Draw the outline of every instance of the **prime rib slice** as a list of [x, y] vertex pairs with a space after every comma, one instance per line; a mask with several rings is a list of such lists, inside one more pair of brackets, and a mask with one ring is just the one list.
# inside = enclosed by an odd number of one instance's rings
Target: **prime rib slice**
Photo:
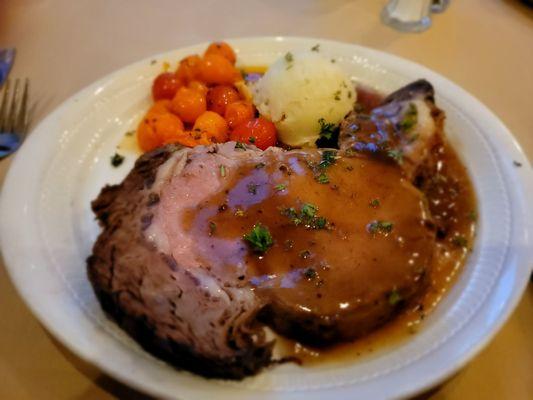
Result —
[[[394, 163], [328, 150], [285, 150], [274, 148], [262, 151], [230, 143], [190, 149], [167, 146], [142, 156], [121, 184], [104, 188], [92, 206], [103, 229], [88, 260], [89, 278], [104, 309], [145, 348], [176, 366], [205, 376], [238, 379], [254, 373], [272, 362], [272, 343], [265, 338], [264, 325], [302, 342], [323, 345], [342, 340], [350, 340], [386, 322], [406, 303], [423, 290], [434, 247], [434, 236], [423, 194], [414, 187]], [[269, 229], [273, 242], [264, 254], [256, 252], [243, 237], [259, 224]]]

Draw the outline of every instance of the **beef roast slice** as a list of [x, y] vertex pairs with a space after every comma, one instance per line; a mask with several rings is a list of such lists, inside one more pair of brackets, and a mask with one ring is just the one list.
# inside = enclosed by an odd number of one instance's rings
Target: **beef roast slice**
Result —
[[[245, 149], [230, 143], [190, 149], [165, 148], [143, 156], [121, 185], [104, 189], [92, 206], [104, 228], [94, 247], [94, 254], [89, 260], [89, 277], [105, 309], [147, 348], [176, 365], [207, 376], [238, 378], [253, 373], [270, 362], [272, 344], [266, 341], [259, 321], [302, 342], [324, 345], [335, 341], [352, 339], [384, 323], [424, 288], [426, 271], [430, 264], [435, 234], [427, 225], [428, 214], [422, 194], [407, 181], [396, 165], [362, 157], [349, 157], [334, 151], [269, 149], [263, 152], [253, 148]], [[272, 246], [265, 238], [265, 228], [273, 239]], [[243, 239], [255, 227], [256, 236]]]
[[[208, 377], [240, 378], [254, 373], [270, 362], [272, 345], [265, 341], [262, 329], [254, 325], [254, 316], [260, 306], [250, 288], [246, 287], [231, 274], [213, 274], [208, 266], [199, 265], [191, 260], [196, 255], [194, 243], [182, 242], [182, 250], [191, 254], [174, 258], [172, 251], [161, 248], [146, 234], [162, 205], [161, 198], [169, 195], [165, 191], [172, 176], [182, 176], [186, 185], [190, 169], [186, 168], [189, 151], [169, 146], [143, 155], [121, 185], [105, 187], [92, 205], [103, 229], [94, 246], [92, 255], [88, 260], [88, 275], [103, 308], [146, 349], [177, 366]], [[191, 203], [178, 203], [175, 208], [189, 207]], [[158, 223], [179, 224], [179, 221], [158, 221]], [[203, 157], [211, 157], [204, 149]]]

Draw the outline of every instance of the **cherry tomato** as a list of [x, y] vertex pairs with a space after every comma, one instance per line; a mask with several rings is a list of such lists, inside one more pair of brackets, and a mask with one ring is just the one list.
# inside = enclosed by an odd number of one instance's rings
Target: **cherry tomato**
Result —
[[253, 105], [249, 102], [245, 101], [238, 101], [227, 105], [224, 116], [230, 128], [234, 128], [254, 118], [254, 109]]
[[194, 125], [193, 130], [193, 134], [200, 132], [200, 133], [205, 132], [208, 138], [214, 142], [221, 143], [227, 141], [228, 137], [227, 133], [228, 131], [228, 127], [227, 123], [224, 118], [215, 112], [211, 111], [207, 111], [200, 115], [197, 119]]
[[181, 87], [177, 92], [171, 103], [171, 110], [180, 117], [184, 122], [193, 123], [202, 113], [206, 111], [206, 96], [199, 92], [186, 87]]
[[200, 75], [201, 70], [202, 60], [198, 55], [191, 55], [181, 60], [178, 68], [176, 72], [176, 76], [185, 84], [197, 79]]
[[223, 116], [225, 115], [226, 107], [230, 104], [240, 100], [240, 97], [238, 92], [234, 87], [226, 85], [219, 85], [209, 89], [207, 96], [207, 109], [213, 111]]
[[230, 134], [230, 139], [233, 141], [237, 141], [245, 143], [253, 144], [257, 147], [263, 150], [275, 145], [277, 140], [276, 129], [273, 123], [260, 116], [242, 124], [237, 126]]
[[162, 100], [159, 100], [154, 103], [151, 107], [147, 113], [147, 116], [153, 114], [159, 114], [166, 113], [170, 112], [171, 101], [166, 99]]
[[179, 118], [170, 112], [152, 113], [149, 112], [143, 119], [139, 125], [137, 132], [137, 137], [138, 143], [141, 149], [146, 152], [165, 144], [176, 142], [179, 137], [183, 135], [184, 128], [183, 124]]
[[152, 94], [154, 101], [165, 99], [172, 99], [177, 91], [182, 85], [180, 80], [175, 73], [165, 72], [158, 75], [155, 79], [152, 86]]
[[242, 78], [238, 70], [224, 57], [218, 54], [206, 54], [203, 59], [203, 61], [200, 66], [200, 79], [208, 84], [230, 84]]
[[234, 51], [228, 43], [224, 42], [215, 42], [210, 44], [204, 54], [204, 55], [213, 54], [217, 54], [222, 56], [227, 59], [233, 66], [236, 62], [236, 55]]
[[207, 95], [209, 89], [208, 88], [205, 84], [199, 81], [195, 80], [193, 81], [191, 81], [188, 85], [189, 88], [198, 92], [202, 93], [203, 95]]

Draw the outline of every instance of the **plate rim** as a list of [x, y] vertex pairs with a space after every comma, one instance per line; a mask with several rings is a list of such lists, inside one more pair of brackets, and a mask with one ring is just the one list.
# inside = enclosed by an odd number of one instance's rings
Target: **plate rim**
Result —
[[[523, 166], [517, 176], [521, 186], [510, 194], [511, 202], [518, 200], [527, 201], [527, 197], [532, 198], [533, 191], [531, 167], [520, 146], [510, 131], [496, 115], [474, 96], [441, 74], [431, 70], [420, 64], [386, 52], [352, 43], [309, 37], [287, 36], [257, 36], [226, 39], [229, 43], [260, 42], [291, 42], [297, 44], [313, 42], [336, 45], [350, 46], [354, 54], [360, 51], [369, 53], [373, 56], [387, 59], [393, 63], [406, 65], [428, 75], [436, 77], [474, 104], [497, 123], [498, 141], [504, 141], [507, 147], [505, 151], [521, 161]], [[138, 383], [108, 366], [105, 362], [93, 357], [74, 341], [61, 334], [59, 328], [48, 323], [47, 318], [40, 313], [35, 299], [25, 293], [23, 282], [20, 282], [14, 267], [16, 257], [5, 248], [9, 240], [5, 223], [0, 229], [0, 241], [7, 272], [19, 295], [34, 315], [62, 344], [79, 357], [91, 363], [115, 378], [141, 391], [160, 396], [164, 393], [153, 392], [146, 386]], [[516, 287], [511, 296], [507, 298], [506, 307], [500, 311], [500, 316], [495, 324], [477, 345], [464, 352], [461, 358], [452, 366], [440, 368], [443, 373], [412, 386], [411, 390], [402, 392], [401, 397], [415, 395], [447, 379], [480, 352], [499, 331], [516, 307], [529, 281], [524, 279], [521, 286]], [[170, 52], [205, 46], [207, 41], [166, 51], [126, 65], [106, 75], [77, 92], [64, 101], [45, 117], [33, 130], [27, 141], [35, 141], [37, 136], [44, 136], [42, 126], [70, 108], [77, 98], [86, 96], [91, 90], [108, 82], [128, 69], [153, 59], [160, 59]], [[9, 212], [6, 190], [16, 184], [15, 171], [23, 169], [25, 151], [23, 146], [16, 155], [5, 178], [0, 199], [0, 217], [4, 220], [8, 220]], [[524, 235], [533, 232], [531, 218], [526, 218], [522, 231]], [[525, 265], [527, 254], [522, 254], [521, 261], [525, 273], [533, 267]], [[509, 168], [502, 168], [505, 178], [509, 178]], [[513, 227], [512, 238], [516, 240]], [[505, 266], [509, 262], [506, 255]], [[525, 212], [531, 217], [531, 211]], [[512, 218], [513, 225], [517, 222]], [[499, 165], [502, 160], [497, 159]], [[499, 273], [500, 277], [505, 271]]]

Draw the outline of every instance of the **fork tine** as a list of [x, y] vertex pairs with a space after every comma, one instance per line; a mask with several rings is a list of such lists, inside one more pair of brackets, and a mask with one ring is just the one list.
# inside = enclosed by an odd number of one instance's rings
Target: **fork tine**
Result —
[[29, 84], [29, 80], [27, 77], [24, 82], [24, 87], [22, 95], [22, 99], [19, 107], [18, 114], [14, 131], [15, 132], [21, 135], [25, 135], [27, 131], [28, 124], [27, 123], [27, 106], [28, 98]]
[[19, 87], [20, 79], [16, 78], [14, 88], [9, 109], [9, 113], [7, 117], [7, 126], [5, 129], [6, 132], [14, 132], [16, 115], [17, 113], [17, 107], [19, 91]]
[[5, 126], [7, 122], [6, 119], [7, 110], [8, 106], [8, 99], [10, 92], [10, 85], [11, 81], [8, 79], [5, 84], [4, 89], [2, 101], [0, 107], [0, 132], [4, 132], [5, 130]]

